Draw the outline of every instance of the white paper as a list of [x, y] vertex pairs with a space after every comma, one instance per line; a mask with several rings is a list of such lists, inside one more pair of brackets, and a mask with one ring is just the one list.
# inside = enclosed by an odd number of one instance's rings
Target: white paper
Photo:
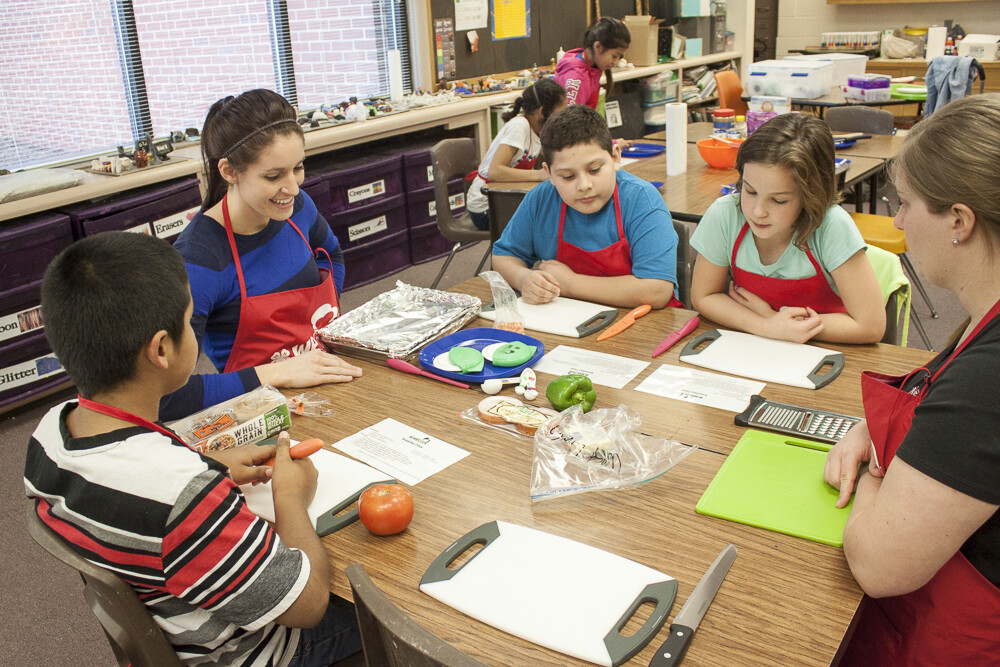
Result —
[[[367, 465], [324, 449], [313, 453], [310, 458], [318, 472], [317, 489], [307, 511], [315, 526], [317, 519], [348, 497], [373, 483], [391, 481], [391, 477]], [[272, 523], [275, 519], [272, 487], [270, 483], [256, 485], [246, 484], [240, 486], [250, 511]]]
[[760, 393], [766, 385], [761, 382], [733, 377], [667, 364], [663, 364], [637, 386], [636, 390], [661, 396], [713, 407], [738, 413], [743, 411], [749, 404], [752, 395]]
[[620, 166], [624, 167], [632, 163], [639, 161], [639, 158], [634, 158], [622, 157], [620, 162]]
[[925, 59], [929, 61], [935, 56], [944, 56], [947, 36], [947, 28], [940, 26], [931, 26], [928, 30], [926, 38], [926, 42]]
[[391, 49], [386, 51], [386, 58], [388, 66], [389, 81], [390, 87], [390, 99], [393, 101], [399, 101], [403, 99], [403, 81], [401, 63], [401, 55], [399, 49]]
[[488, 0], [455, 0], [455, 31], [461, 31], [487, 27], [489, 13]]
[[593, 384], [620, 389], [624, 387], [648, 366], [650, 362], [562, 345], [559, 345], [549, 352], [533, 367], [536, 372], [543, 372], [555, 375], [575, 374], [584, 375], [590, 378]]
[[373, 425], [335, 443], [334, 447], [374, 467], [408, 485], [412, 486], [467, 456], [468, 452], [390, 418]]

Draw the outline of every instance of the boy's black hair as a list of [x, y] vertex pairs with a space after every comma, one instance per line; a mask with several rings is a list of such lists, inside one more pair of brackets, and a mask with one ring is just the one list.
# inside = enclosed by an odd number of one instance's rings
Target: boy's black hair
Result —
[[551, 167], [552, 161], [555, 153], [569, 147], [586, 143], [593, 143], [613, 155], [613, 141], [606, 120], [593, 109], [584, 105], [571, 105], [553, 115], [545, 124], [540, 135], [542, 160]]
[[78, 241], [59, 254], [46, 269], [42, 284], [42, 313], [46, 336], [60, 362], [69, 374], [83, 397], [114, 389], [134, 376], [140, 350], [161, 330], [166, 330], [172, 340], [180, 341], [185, 329], [185, 313], [191, 298], [183, 259], [168, 242], [148, 235], [128, 232], [105, 232]]

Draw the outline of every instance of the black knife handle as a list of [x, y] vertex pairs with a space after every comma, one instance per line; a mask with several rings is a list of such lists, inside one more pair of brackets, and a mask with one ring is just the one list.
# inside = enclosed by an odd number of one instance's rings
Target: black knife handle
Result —
[[672, 623], [669, 629], [670, 634], [666, 641], [658, 648], [648, 667], [673, 667], [680, 663], [690, 643], [695, 629], [682, 625]]

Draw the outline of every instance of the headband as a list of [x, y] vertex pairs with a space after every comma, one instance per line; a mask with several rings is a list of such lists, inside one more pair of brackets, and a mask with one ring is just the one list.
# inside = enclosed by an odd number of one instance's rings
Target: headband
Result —
[[281, 119], [283, 120], [276, 121], [262, 127], [252, 132], [229, 148], [219, 159], [227, 158], [231, 154], [238, 148], [253, 137], [275, 126], [286, 123], [297, 123], [296, 119]]

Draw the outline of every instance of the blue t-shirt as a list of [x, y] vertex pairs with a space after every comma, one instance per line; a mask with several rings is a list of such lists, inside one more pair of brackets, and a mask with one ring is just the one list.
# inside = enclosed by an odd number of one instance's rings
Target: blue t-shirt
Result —
[[[213, 364], [221, 371], [225, 368], [234, 342], [239, 320], [241, 297], [239, 282], [225, 228], [215, 220], [199, 211], [173, 245], [184, 258], [191, 287], [194, 308], [192, 326], [200, 345]], [[271, 220], [263, 230], [251, 235], [235, 235], [248, 295], [255, 296], [317, 286], [320, 280], [316, 257], [295, 230], [283, 220]], [[164, 420], [176, 419], [246, 392], [260, 384], [253, 367], [232, 373], [192, 376], [186, 386], [161, 400], [160, 417]], [[308, 240], [311, 248], [325, 248], [333, 263], [333, 277], [339, 295], [342, 289], [345, 272], [342, 250], [337, 239], [309, 196], [301, 191], [296, 197], [291, 219]], [[321, 265], [328, 269], [325, 256], [320, 255]]]
[[[666, 280], [676, 285], [676, 255], [678, 239], [670, 214], [659, 192], [650, 183], [619, 169], [617, 180], [624, 232], [631, 250], [632, 274], [638, 278]], [[493, 254], [517, 257], [530, 266], [541, 260], [557, 259], [560, 209], [563, 202], [554, 185], [547, 180], [528, 193], [493, 247]], [[587, 251], [602, 250], [617, 242], [619, 238], [613, 198], [602, 209], [594, 213], [585, 214], [567, 206], [563, 240]]]
[[[735, 196], [725, 195], [714, 201], [700, 221], [690, 239], [691, 246], [703, 257], [716, 266], [730, 266], [733, 246], [746, 221]], [[849, 214], [839, 206], [831, 206], [827, 211], [821, 224], [808, 240], [809, 249], [819, 264], [830, 287], [839, 295], [831, 273], [859, 251], [867, 248], [863, 238]], [[736, 261], [740, 269], [763, 276], [782, 279], [800, 279], [814, 276], [816, 272], [807, 255], [791, 242], [776, 262], [766, 265], [762, 263], [752, 236], [752, 231], [748, 230], [737, 252]]]

